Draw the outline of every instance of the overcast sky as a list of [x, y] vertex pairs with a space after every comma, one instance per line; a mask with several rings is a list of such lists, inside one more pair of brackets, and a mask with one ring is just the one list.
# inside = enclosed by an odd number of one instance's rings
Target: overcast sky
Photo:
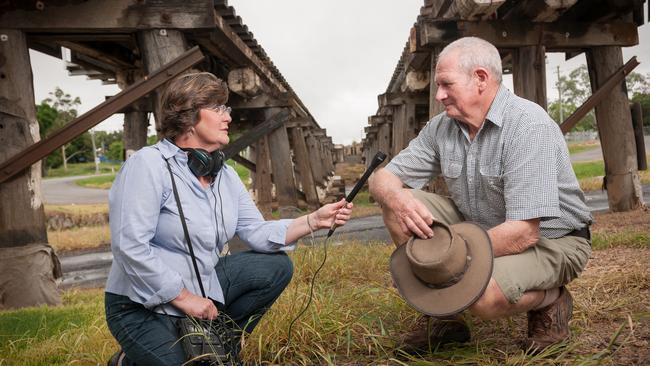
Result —
[[[377, 96], [385, 90], [424, 0], [359, 0], [351, 1], [335, 0], [325, 1], [283, 0], [266, 1], [252, 0], [230, 0], [228, 4], [233, 6], [279, 70], [318, 122], [337, 143], [350, 144], [353, 140], [360, 141], [369, 116], [377, 111]], [[106, 96], [117, 94], [118, 88], [114, 85], [106, 86], [82, 76], [68, 76], [60, 60], [31, 51], [36, 101], [40, 102], [57, 86], [74, 96], [80, 96], [82, 103], [80, 112], [85, 112], [103, 101]], [[556, 66], [560, 65], [560, 73], [565, 74], [586, 61], [582, 55], [564, 63], [562, 54], [547, 54], [547, 93], [550, 101], [558, 96], [553, 84], [557, 77]], [[634, 54], [641, 63], [634, 71], [645, 74], [650, 73], [650, 25], [639, 27], [639, 46], [623, 49], [624, 63]], [[122, 129], [122, 115], [115, 115], [95, 128], [102, 130]], [[503, 82], [512, 89], [512, 78], [506, 77]]]

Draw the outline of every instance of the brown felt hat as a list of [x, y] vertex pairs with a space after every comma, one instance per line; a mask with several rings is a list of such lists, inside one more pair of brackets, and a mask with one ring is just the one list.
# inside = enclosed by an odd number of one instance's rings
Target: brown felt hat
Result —
[[397, 248], [391, 256], [390, 265], [391, 274], [400, 294], [412, 307], [421, 312], [432, 316], [441, 317], [458, 314], [478, 300], [485, 290], [492, 275], [493, 257], [491, 242], [486, 231], [478, 225], [468, 222], [450, 225], [435, 221], [432, 226], [434, 234], [431, 239], [420, 239], [414, 236], [405, 244]]

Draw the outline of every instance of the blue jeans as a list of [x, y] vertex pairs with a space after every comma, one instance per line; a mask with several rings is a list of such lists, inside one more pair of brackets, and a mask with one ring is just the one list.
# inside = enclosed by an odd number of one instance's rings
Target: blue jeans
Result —
[[[225, 312], [236, 324], [237, 331], [252, 332], [264, 313], [268, 310], [289, 283], [293, 272], [292, 262], [287, 255], [281, 252], [268, 254], [246, 251], [221, 258], [215, 268], [224, 294], [225, 304], [216, 303], [220, 312]], [[126, 354], [125, 365], [180, 365], [187, 360], [180, 344], [176, 325], [177, 317], [156, 313], [147, 309], [142, 305], [132, 301], [127, 297], [106, 292], [105, 298], [106, 317], [109, 329]]]

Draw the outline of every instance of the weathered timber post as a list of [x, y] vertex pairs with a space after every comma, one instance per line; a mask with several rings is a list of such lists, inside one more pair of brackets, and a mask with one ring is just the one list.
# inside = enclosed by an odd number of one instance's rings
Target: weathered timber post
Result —
[[[180, 55], [188, 49], [188, 45], [182, 32], [177, 30], [169, 29], [151, 29], [138, 32], [138, 41], [144, 63], [146, 73], [149, 74]], [[155, 117], [156, 130], [160, 132], [160, 122], [159, 113], [160, 99], [164, 86], [155, 91], [153, 99], [153, 108]]]
[[297, 163], [297, 167], [299, 174], [303, 191], [309, 208], [314, 209], [318, 208], [320, 204], [319, 202], [316, 188], [310, 165], [311, 159], [301, 127], [290, 128], [290, 131], [294, 149], [294, 153]]
[[320, 149], [319, 144], [316, 139], [313, 135], [313, 128], [307, 132], [306, 140], [308, 148], [310, 152], [311, 164], [310, 163], [313, 179], [318, 187], [325, 188], [324, 180], [322, 174], [323, 170], [322, 165], [323, 163]]
[[[141, 98], [130, 105], [128, 110], [124, 113], [123, 136], [125, 154], [124, 158], [127, 158], [136, 151], [145, 146], [147, 141], [147, 133], [149, 122], [147, 116], [147, 99]], [[117, 81], [118, 85], [122, 90], [142, 78], [142, 74], [131, 71], [122, 71], [117, 73]]]
[[[445, 112], [445, 108], [443, 104], [436, 100], [437, 89], [437, 85], [435, 81], [435, 74], [438, 56], [443, 49], [440, 47], [436, 47], [431, 54], [431, 69], [430, 74], [429, 97], [429, 120], [430, 120], [437, 115]], [[447, 196], [449, 195], [447, 187], [443, 177], [439, 176], [431, 181], [427, 185], [426, 189], [431, 192]]]
[[256, 203], [265, 218], [271, 218], [272, 204], [273, 199], [272, 194], [272, 183], [270, 159], [267, 136], [264, 136], [258, 140], [255, 147], [256, 156], [255, 160], [256, 170], [254, 177], [254, 184], [256, 192]]
[[403, 149], [404, 145], [405, 127], [406, 123], [405, 114], [405, 104], [401, 104], [396, 106], [390, 106], [393, 110], [393, 122], [391, 125], [391, 148], [390, 155], [395, 156]]
[[513, 80], [514, 92], [519, 96], [535, 102], [543, 108], [547, 108], [546, 84], [545, 63], [545, 46], [527, 46], [518, 48], [513, 51]]
[[438, 55], [443, 48], [437, 47], [431, 52], [430, 78], [429, 89], [429, 119], [430, 119], [439, 114], [444, 112], [444, 105], [436, 100], [437, 86], [435, 80], [435, 73]]
[[135, 102], [131, 106], [132, 110], [125, 113], [124, 116], [123, 135], [125, 154], [125, 159], [147, 144], [147, 134], [149, 123], [147, 116], [148, 112], [146, 110], [146, 101], [140, 100]]
[[[48, 245], [41, 189], [41, 163], [38, 162], [13, 179], [0, 184], [0, 308], [15, 308], [45, 304], [54, 305], [61, 303], [54, 278], [61, 277], [60, 264], [52, 247]], [[24, 33], [20, 31], [0, 29], [0, 147], [0, 161], [5, 161], [20, 151], [40, 140], [35, 105], [30, 59]]]
[[395, 155], [392, 153], [391, 144], [391, 127], [393, 123], [389, 122], [384, 122], [378, 125], [379, 131], [377, 135], [378, 142], [378, 146], [379, 150], [384, 152], [391, 158]]
[[333, 146], [331, 139], [331, 138], [324, 137], [324, 144], [326, 155], [326, 159], [328, 171], [328, 176], [332, 174], [333, 174], [334, 170], [335, 170], [333, 154], [332, 152]]
[[[605, 165], [605, 182], [608, 194], [609, 209], [614, 212], [634, 210], [642, 204], [642, 194], [637, 165], [635, 145], [629, 142], [634, 140], [634, 136], [626, 86], [623, 80], [619, 87], [613, 89], [609, 97], [605, 99], [596, 106], [596, 117]], [[587, 61], [590, 77], [592, 91], [596, 90], [619, 68], [623, 65], [622, 52], [620, 47], [612, 46], [592, 47], [587, 53]]]
[[[276, 198], [279, 204], [279, 208], [282, 216], [285, 208], [289, 209], [298, 207], [298, 202], [296, 192], [297, 191], [295, 183], [289, 140], [286, 127], [284, 125], [271, 132], [268, 136], [268, 143], [270, 152], [272, 172], [276, 191]], [[279, 112], [279, 108], [269, 108], [264, 113], [269, 117]]]

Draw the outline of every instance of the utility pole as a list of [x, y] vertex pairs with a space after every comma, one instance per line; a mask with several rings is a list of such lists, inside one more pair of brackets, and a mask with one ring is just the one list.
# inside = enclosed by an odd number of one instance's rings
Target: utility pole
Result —
[[95, 174], [99, 174], [100, 170], [99, 169], [99, 159], [97, 156], [97, 151], [95, 142], [94, 133], [93, 129], [90, 129], [89, 131], [91, 138], [93, 152], [93, 156], [95, 165]]
[[560, 77], [560, 66], [558, 65], [556, 70], [557, 74], [558, 81], [557, 84], [559, 96], [559, 122], [560, 124], [564, 122], [563, 113], [562, 89]]

